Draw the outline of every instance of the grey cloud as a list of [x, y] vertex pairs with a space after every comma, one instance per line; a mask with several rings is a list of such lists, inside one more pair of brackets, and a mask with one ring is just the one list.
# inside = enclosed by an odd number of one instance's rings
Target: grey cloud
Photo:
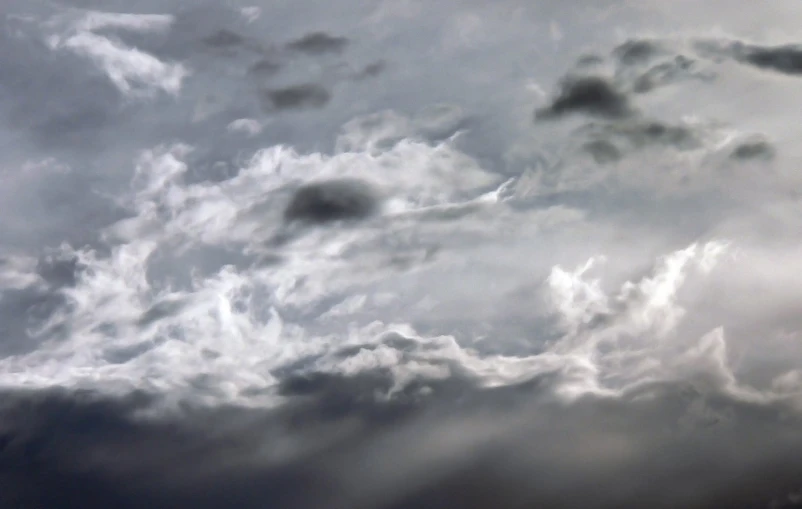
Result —
[[600, 65], [604, 63], [604, 58], [598, 55], [594, 54], [585, 54], [577, 58], [576, 65], [577, 68], [592, 67]]
[[307, 83], [277, 89], [267, 90], [262, 93], [268, 105], [278, 110], [286, 110], [312, 108], [322, 108], [330, 101], [331, 97], [330, 92], [320, 85]]
[[204, 38], [203, 39], [204, 44], [214, 47], [227, 48], [239, 46], [245, 43], [246, 39], [242, 36], [232, 31], [226, 29], [222, 29]]
[[101, 145], [106, 134], [104, 128], [122, 121], [127, 117], [118, 92], [104, 77], [91, 72], [91, 64], [76, 56], [64, 52], [53, 59], [52, 51], [39, 41], [34, 33], [26, 33], [22, 36], [13, 37], [5, 31], [0, 32], [0, 60], [4, 70], [0, 77], [0, 82], [7, 93], [0, 103], [0, 112], [14, 131], [31, 133], [34, 141], [47, 148], [95, 148]]
[[30, 335], [30, 331], [40, 327], [58, 311], [63, 309], [65, 302], [63, 295], [56, 289], [42, 289], [31, 287], [22, 289], [7, 289], [3, 291], [3, 297], [0, 301], [0, 347], [0, 355], [13, 355], [31, 351], [39, 346], [39, 341]]
[[768, 507], [774, 499], [794, 508], [802, 467], [798, 417], [791, 417], [780, 405], [749, 405], [719, 394], [703, 393], [686, 384], [647, 388], [616, 401], [588, 397], [567, 406], [549, 401], [549, 376], [505, 389], [477, 389], [467, 381], [442, 383], [426, 396], [402, 393], [384, 402], [374, 394], [388, 385], [387, 376], [377, 372], [352, 377], [318, 374], [287, 380], [282, 389], [289, 402], [277, 410], [222, 408], [214, 410], [185, 409], [171, 416], [146, 419], [136, 415], [157, 401], [142, 392], [120, 400], [102, 399], [88, 392], [5, 393], [0, 411], [0, 505], [5, 507], [160, 508], [176, 507], [217, 508], [236, 503], [239, 508], [340, 507], [395, 509], [411, 507], [450, 508], [598, 507], [602, 508], [681, 507], [691, 509], [714, 507], [745, 509]]
[[[282, 403], [266, 409], [173, 407], [167, 416], [154, 408], [174, 403], [139, 393], [117, 401], [81, 391], [0, 393], [0, 507], [19, 508], [309, 508], [348, 507], [353, 509], [588, 507], [765, 508], [775, 499], [793, 508], [802, 477], [800, 417], [783, 402], [752, 404], [678, 383], [609, 399], [586, 396], [571, 404], [554, 404], [550, 376], [499, 389], [484, 389], [455, 362], [442, 361], [446, 379], [415, 374], [399, 389], [396, 368], [366, 369], [355, 375], [324, 371], [312, 356], [301, 365], [273, 371]], [[0, 36], [1, 86], [12, 92], [0, 106], [9, 112], [4, 146], [14, 150], [33, 133], [39, 147], [24, 154], [41, 158], [61, 147], [77, 152], [74, 168], [117, 177], [108, 195], [126, 195], [134, 154], [160, 143], [185, 142], [194, 146], [185, 180], [216, 193], [215, 180], [228, 180], [256, 149], [280, 143], [298, 150], [327, 153], [336, 130], [349, 119], [382, 109], [426, 113], [409, 119], [409, 130], [389, 135], [377, 152], [408, 136], [436, 142], [467, 126], [473, 132], [457, 145], [488, 169], [508, 171], [496, 158], [521, 131], [530, 134], [532, 103], [520, 100], [526, 79], [553, 80], [578, 47], [605, 48], [613, 25], [641, 26], [600, 2], [514, 2], [497, 18], [478, 1], [434, 3], [409, 19], [404, 12], [420, 2], [380, 2], [383, 23], [360, 1], [328, 5], [291, 1], [261, 2], [263, 16], [248, 26], [218, 2], [92, 2], [97, 8], [154, 12], [176, 11], [176, 23], [166, 36], [111, 34], [160, 58], [185, 62], [193, 74], [176, 99], [131, 105], [78, 58], [57, 58]], [[486, 335], [473, 346], [515, 356], [542, 351], [549, 338], [529, 326], [540, 299], [495, 301], [495, 285], [513, 277], [522, 284], [534, 278], [530, 263], [581, 263], [589, 249], [610, 253], [610, 263], [629, 267], [639, 251], [699, 232], [708, 234], [710, 220], [692, 203], [656, 203], [651, 188], [644, 196], [626, 191], [606, 200], [604, 193], [565, 193], [532, 200], [538, 206], [569, 203], [589, 212], [588, 231], [615, 230], [615, 250], [595, 236], [568, 232], [564, 237], [500, 232], [472, 220], [468, 206], [435, 208], [409, 219], [409, 229], [388, 237], [423, 249], [476, 224], [483, 236], [462, 235], [458, 243], [465, 253], [442, 251], [435, 263], [463, 281], [443, 285], [436, 272], [388, 279], [386, 289], [403, 292], [425, 285], [456, 308], [452, 324], [436, 309], [424, 312], [443, 334]], [[669, 41], [637, 39], [603, 54], [619, 73], [570, 79], [538, 118], [580, 117], [567, 137], [603, 165], [642, 150], [656, 152], [640, 174], [678, 164], [670, 151], [691, 150], [705, 141], [699, 128], [647, 110], [662, 94], [640, 95], [705, 71], [709, 61], [679, 54]], [[94, 234], [113, 214], [88, 199], [94, 180], [74, 174], [42, 177], [24, 189], [6, 188], [2, 237], [12, 244], [10, 231], [41, 234], [48, 243], [82, 242], [72, 223]], [[82, 269], [73, 257], [43, 254], [34, 270], [48, 285], [1, 292], [0, 327], [3, 354], [37, 347], [24, 328], [41, 323], [64, 303], [58, 293], [73, 286]], [[368, 218], [379, 209], [377, 190], [360, 181], [327, 181], [283, 189], [285, 222], [318, 224]], [[196, 253], [178, 254], [163, 244], [148, 263], [147, 282], [179, 281], [181, 288], [192, 288], [194, 271], [213, 275], [229, 265], [240, 273], [252, 262], [238, 246], [199, 246]], [[341, 349], [336, 368], [348, 369], [364, 351], [389, 352], [409, 365], [426, 354], [427, 345], [401, 336]], [[482, 29], [474, 48], [444, 57], [437, 47], [444, 21], [464, 19]], [[770, 142], [744, 140], [723, 155], [738, 161], [760, 161], [775, 150]], [[329, 67], [304, 55], [341, 55], [347, 47], [351, 73], [337, 83], [335, 102]], [[144, 327], [182, 312], [182, 302], [153, 299], [138, 323]], [[254, 118], [265, 126], [262, 134], [249, 141], [220, 133], [236, 118]], [[795, 73], [796, 64], [775, 53], [741, 60], [746, 66]], [[344, 332], [331, 327], [315, 310], [303, 310], [311, 331], [339, 341]], [[327, 30], [260, 53], [251, 50], [266, 37], [284, 43], [312, 26]], [[559, 18], [564, 39], [551, 47], [541, 19]], [[563, 166], [554, 165], [557, 179], [576, 166], [592, 167], [571, 148]], [[487, 324], [478, 310], [507, 307], [508, 324]], [[206, 116], [193, 116], [198, 100], [213, 94], [220, 99]], [[404, 319], [404, 313], [369, 310], [359, 320]], [[281, 200], [266, 214], [252, 213], [264, 223], [281, 222]], [[680, 94], [669, 103], [672, 113], [695, 113]], [[137, 353], [136, 347], [110, 352], [109, 362], [124, 362]], [[737, 218], [740, 213], [704, 196], [707, 205]], [[469, 114], [456, 106], [426, 109], [426, 105], [445, 100], [469, 108]], [[298, 109], [316, 110], [257, 119], [261, 114]], [[706, 314], [708, 307], [688, 308], [690, 320]], [[326, 34], [345, 34], [364, 43], [350, 49], [348, 39]], [[235, 59], [208, 58], [231, 49]], [[551, 149], [563, 138], [542, 136]], [[454, 220], [432, 232], [431, 221]], [[411, 247], [392, 252], [401, 263]], [[285, 260], [280, 249], [264, 262]], [[369, 82], [384, 71], [385, 60], [394, 71]], [[726, 27], [727, 11], [714, 14]], [[484, 264], [505, 266], [487, 274]], [[510, 221], [535, 223], [523, 214]], [[281, 81], [265, 83], [281, 70]], [[728, 193], [732, 181], [718, 180]], [[196, 348], [192, 337], [181, 348]], [[210, 384], [202, 375], [192, 383]], [[680, 85], [664, 92], [685, 92]]]
[[775, 154], [775, 149], [767, 140], [760, 138], [756, 138], [743, 141], [737, 145], [731, 153], [731, 157], [736, 160], [742, 161], [753, 160], [768, 160], [773, 158]]
[[622, 152], [615, 144], [608, 140], [594, 140], [584, 144], [584, 148], [593, 158], [598, 164], [605, 164], [619, 161], [622, 157]]
[[664, 51], [658, 42], [654, 40], [640, 39], [631, 39], [613, 49], [613, 55], [622, 65], [632, 65], [648, 63]]
[[601, 76], [570, 76], [561, 81], [559, 92], [550, 105], [539, 110], [536, 114], [536, 118], [547, 119], [561, 117], [569, 114], [580, 113], [603, 117], [616, 118], [625, 117], [633, 114], [633, 110], [626, 95], [608, 78]]
[[314, 55], [330, 53], [338, 53], [343, 51], [349, 43], [348, 39], [344, 37], [333, 36], [323, 32], [313, 32], [287, 44], [287, 47], [292, 50]]
[[[660, 87], [678, 82], [685, 79], [712, 80], [715, 76], [711, 71], [700, 67], [695, 59], [672, 48], [671, 40], [662, 41], [655, 39], [631, 39], [616, 47], [612, 52], [616, 67], [616, 80], [622, 86], [636, 93], [646, 93]], [[679, 44], [674, 40], [673, 45]]]
[[467, 127], [470, 122], [470, 118], [463, 109], [456, 105], [450, 104], [436, 104], [421, 110], [413, 119], [415, 130], [421, 135], [427, 139], [434, 141], [440, 140], [449, 137], [461, 129]]
[[387, 67], [386, 62], [382, 61], [379, 61], [368, 64], [354, 75], [355, 80], [363, 80], [377, 77], [386, 71]]
[[249, 71], [252, 74], [260, 76], [269, 76], [277, 73], [281, 68], [281, 64], [271, 59], [266, 58], [258, 61], [250, 66]]
[[732, 40], [722, 39], [698, 39], [694, 44], [697, 51], [702, 55], [715, 61], [733, 59], [743, 64], [752, 66], [760, 70], [771, 71], [789, 75], [797, 75], [802, 74], [802, 46], [798, 44], [788, 44], [772, 46], [755, 44], [736, 39]]
[[760, 69], [776, 71], [781, 73], [793, 75], [802, 74], [802, 46], [798, 45], [789, 45], [769, 47], [747, 45], [736, 49], [736, 57], [743, 62], [748, 63]]
[[67, 287], [71, 287], [75, 285], [80, 274], [85, 268], [76, 255], [53, 250], [41, 257], [38, 261], [36, 270], [40, 277], [52, 287], [56, 288]]
[[319, 224], [335, 221], [361, 219], [368, 217], [377, 211], [378, 203], [378, 197], [376, 191], [367, 183], [353, 179], [339, 179], [306, 184], [297, 189], [284, 212], [285, 219], [289, 221], [299, 220]]
[[589, 136], [609, 141], [617, 139], [623, 141], [631, 148], [641, 148], [651, 146], [667, 146], [682, 150], [691, 149], [699, 147], [701, 142], [690, 127], [683, 125], [673, 125], [660, 121], [639, 118], [620, 123], [603, 124], [599, 125], [595, 124], [588, 126], [585, 130]]
[[647, 69], [633, 79], [632, 88], [634, 92], [641, 93], [649, 92], [658, 87], [676, 82], [679, 79], [690, 77], [694, 77], [700, 79], [710, 80], [713, 76], [708, 73], [696, 73], [694, 69], [695, 62], [689, 58], [682, 55], [678, 55], [672, 59], [659, 63]]
[[177, 314], [186, 307], [186, 303], [184, 300], [176, 299], [166, 299], [156, 303], [145, 312], [142, 315], [136, 323], [141, 327], [147, 327], [160, 320]]

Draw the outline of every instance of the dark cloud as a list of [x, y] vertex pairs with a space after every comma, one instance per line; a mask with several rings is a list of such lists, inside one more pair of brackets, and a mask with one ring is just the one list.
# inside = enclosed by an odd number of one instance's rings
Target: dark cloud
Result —
[[622, 65], [631, 65], [647, 63], [662, 53], [663, 50], [657, 41], [642, 39], [632, 39], [620, 45], [613, 50], [613, 55]]
[[239, 46], [245, 43], [246, 39], [242, 36], [232, 31], [225, 29], [221, 29], [213, 34], [203, 38], [203, 43], [211, 47], [228, 48]]
[[731, 154], [731, 158], [741, 161], [754, 160], [768, 160], [773, 158], [775, 154], [775, 149], [767, 140], [761, 139], [751, 139], [739, 143], [734, 149]]
[[36, 270], [39, 276], [53, 288], [71, 287], [75, 285], [80, 274], [86, 268], [80, 261], [76, 255], [69, 253], [65, 253], [61, 251], [52, 250], [44, 255], [38, 260]]
[[652, 148], [664, 148], [681, 151], [694, 149], [700, 146], [698, 134], [688, 127], [683, 125], [672, 125], [660, 121], [641, 118], [632, 118], [621, 122], [609, 123], [592, 123], [582, 127], [577, 131], [586, 141], [582, 145], [582, 150], [588, 154], [599, 164], [607, 164], [616, 162], [635, 152]]
[[694, 44], [696, 50], [702, 55], [714, 61], [719, 61], [733, 59], [743, 64], [749, 65], [762, 70], [771, 71], [791, 75], [797, 75], [802, 74], [802, 45], [796, 44], [791, 44], [772, 46], [766, 46], [748, 43], [740, 40], [698, 39]]
[[784, 74], [797, 75], [802, 74], [802, 46], [798, 45], [790, 45], [766, 47], [746, 45], [736, 49], [736, 57], [741, 61], [752, 65], [760, 69], [776, 71]]
[[680, 80], [692, 78], [703, 80], [711, 80], [714, 76], [710, 71], [700, 70], [695, 59], [672, 50], [668, 42], [646, 39], [632, 39], [620, 45], [613, 50], [612, 54], [616, 67], [616, 81], [621, 86], [636, 93], [645, 93]]
[[274, 61], [270, 59], [261, 59], [250, 66], [249, 71], [250, 74], [261, 76], [269, 76], [277, 73], [281, 68], [281, 64]]
[[288, 49], [314, 55], [318, 55], [328, 53], [337, 53], [341, 52], [345, 49], [349, 42], [348, 38], [329, 35], [324, 32], [313, 32], [287, 44]]
[[562, 81], [559, 93], [550, 105], [536, 112], [536, 118], [548, 119], [575, 113], [579, 113], [602, 117], [619, 118], [631, 115], [633, 111], [625, 94], [608, 78], [600, 76], [569, 76]]
[[380, 75], [385, 71], [387, 67], [386, 62], [382, 61], [378, 61], [367, 65], [355, 74], [354, 78], [358, 80], [370, 79]]
[[289, 221], [297, 220], [319, 224], [333, 221], [363, 219], [376, 212], [378, 205], [377, 195], [370, 185], [362, 181], [354, 179], [339, 179], [305, 184], [296, 190], [284, 213], [285, 219]]
[[378, 371], [355, 376], [312, 374], [285, 380], [282, 387], [287, 403], [274, 410], [224, 408], [205, 410], [188, 408], [156, 419], [137, 416], [156, 401], [142, 393], [114, 401], [86, 392], [53, 391], [4, 394], [0, 410], [0, 507], [65, 509], [190, 507], [205, 509], [235, 506], [243, 508], [340, 507], [371, 509], [496, 507], [501, 509], [594, 507], [623, 509], [649, 507], [762, 509], [779, 500], [787, 507], [799, 507], [796, 494], [802, 474], [802, 441], [797, 430], [801, 422], [778, 405], [750, 405], [717, 393], [704, 393], [687, 384], [648, 387], [621, 399], [584, 398], [570, 405], [552, 403], [547, 396], [553, 379], [546, 377], [513, 387], [480, 390], [467, 381], [436, 384], [427, 397], [402, 393], [388, 400], [375, 396], [389, 385], [387, 376]]
[[577, 59], [576, 64], [576, 68], [590, 67], [602, 64], [604, 62], [604, 58], [598, 55], [592, 54], [585, 54], [587, 55], [582, 55]]
[[635, 93], [643, 93], [651, 91], [657, 87], [672, 83], [681, 78], [692, 76], [700, 78], [710, 79], [712, 76], [708, 74], [694, 74], [694, 67], [695, 62], [691, 59], [682, 55], [677, 55], [673, 59], [654, 65], [638, 75], [633, 79], [632, 88]]
[[626, 138], [634, 145], [638, 147], [650, 145], [661, 145], [674, 147], [680, 149], [697, 148], [699, 144], [697, 137], [693, 131], [686, 126], [680, 125], [671, 125], [660, 121], [650, 120], [642, 120], [625, 125], [615, 127], [611, 130], [611, 134], [622, 136]]
[[585, 151], [589, 153], [598, 164], [604, 164], [616, 162], [622, 158], [622, 154], [620, 149], [615, 144], [608, 140], [596, 140], [585, 143], [584, 147]]
[[308, 83], [291, 86], [284, 88], [263, 91], [263, 95], [269, 106], [277, 110], [305, 109], [306, 108], [322, 108], [330, 101], [331, 97], [330, 92], [320, 85]]

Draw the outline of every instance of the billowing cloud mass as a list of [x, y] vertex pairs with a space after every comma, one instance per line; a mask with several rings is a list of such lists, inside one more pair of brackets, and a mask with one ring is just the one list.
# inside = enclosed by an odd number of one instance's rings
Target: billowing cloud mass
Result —
[[797, 3], [632, 1], [457, 2], [259, 1], [247, 5], [141, 0], [128, 3], [8, 1], [0, 39], [0, 104], [0, 509], [211, 508], [672, 508], [776, 509], [802, 507], [802, 234], [797, 113], [802, 108]]

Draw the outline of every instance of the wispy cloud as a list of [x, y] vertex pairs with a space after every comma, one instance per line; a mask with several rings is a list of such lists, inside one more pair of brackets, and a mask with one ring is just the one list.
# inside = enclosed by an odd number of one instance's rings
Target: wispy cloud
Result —
[[113, 29], [143, 32], [168, 30], [173, 22], [173, 17], [165, 15], [142, 15], [90, 12], [78, 20], [73, 22], [64, 30], [48, 39], [51, 48], [71, 51], [89, 59], [102, 71], [123, 94], [134, 97], [151, 97], [159, 91], [175, 95], [180, 92], [184, 79], [189, 75], [189, 71], [183, 64], [163, 61], [153, 55], [126, 45], [118, 39], [98, 32], [102, 29]]

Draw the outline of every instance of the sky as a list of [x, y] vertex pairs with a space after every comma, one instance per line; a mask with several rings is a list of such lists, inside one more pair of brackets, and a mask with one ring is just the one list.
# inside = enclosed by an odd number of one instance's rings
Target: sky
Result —
[[0, 30], [0, 508], [456, 508], [790, 508], [802, 506], [802, 261], [802, 210], [798, 113], [802, 107], [802, 5], [794, 1], [461, 0], [215, 1], [159, 0], [2, 0]]

